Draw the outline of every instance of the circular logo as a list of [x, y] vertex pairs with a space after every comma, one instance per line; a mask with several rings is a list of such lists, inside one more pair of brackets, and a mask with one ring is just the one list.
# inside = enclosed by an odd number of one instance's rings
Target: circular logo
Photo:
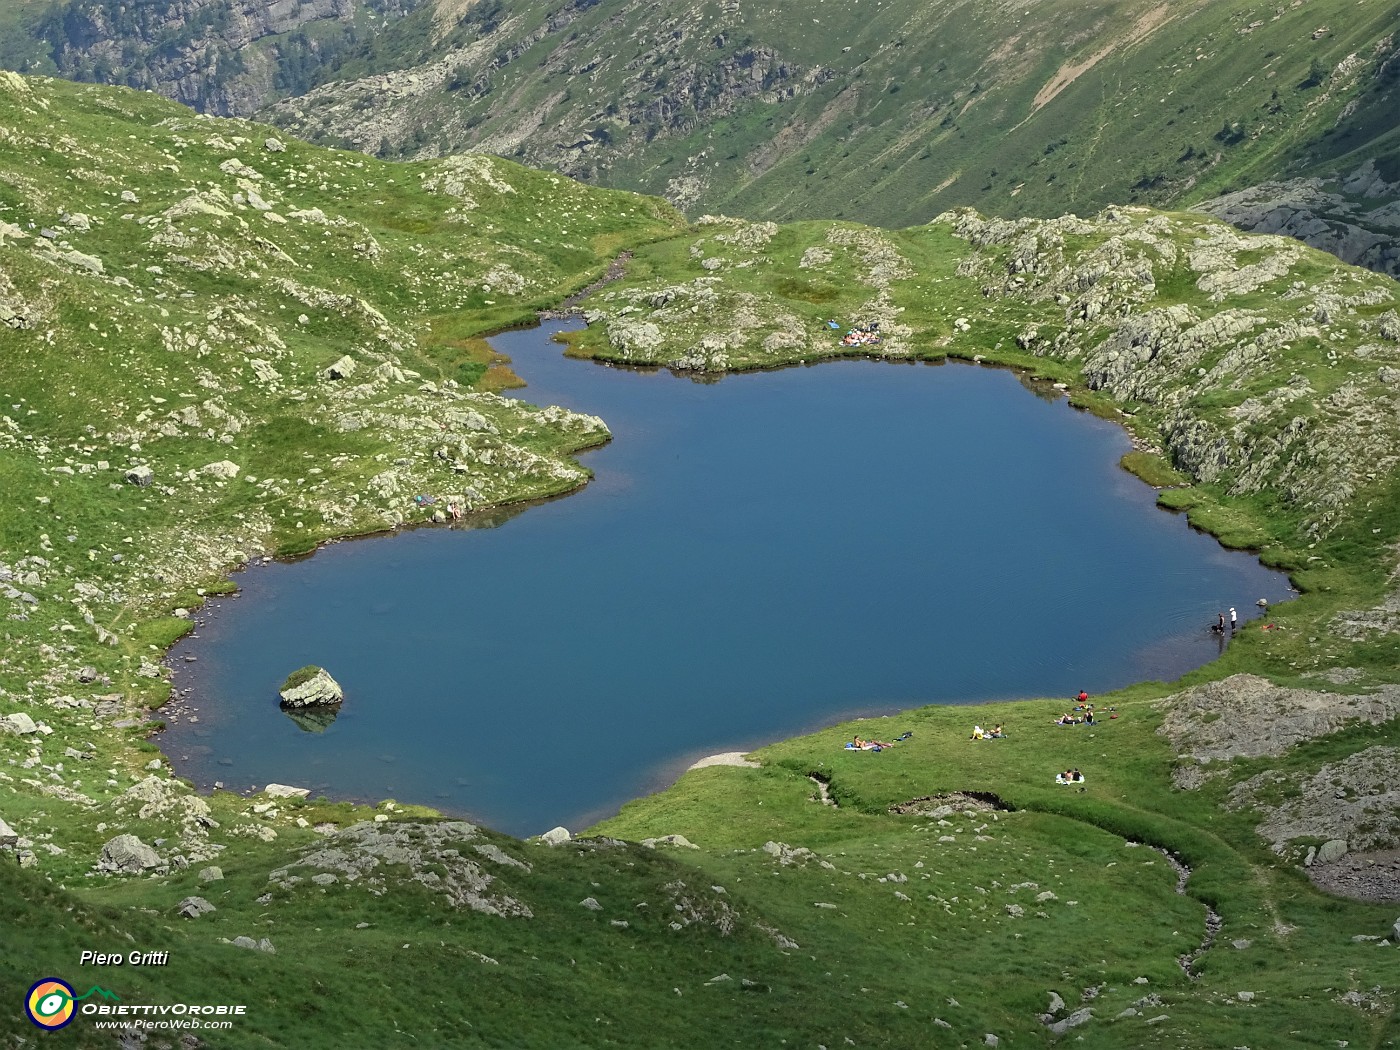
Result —
[[75, 990], [65, 981], [55, 978], [46, 978], [35, 983], [29, 990], [26, 1001], [26, 1014], [35, 1025], [46, 1030], [56, 1030], [67, 1026], [73, 1019], [75, 1012]]

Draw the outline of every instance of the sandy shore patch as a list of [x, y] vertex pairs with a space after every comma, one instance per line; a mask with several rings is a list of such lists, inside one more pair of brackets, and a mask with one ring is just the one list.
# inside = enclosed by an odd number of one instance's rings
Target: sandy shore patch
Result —
[[727, 752], [706, 757], [701, 759], [687, 768], [691, 770], [720, 765], [753, 768], [759, 768], [761, 763], [748, 759], [745, 752]]

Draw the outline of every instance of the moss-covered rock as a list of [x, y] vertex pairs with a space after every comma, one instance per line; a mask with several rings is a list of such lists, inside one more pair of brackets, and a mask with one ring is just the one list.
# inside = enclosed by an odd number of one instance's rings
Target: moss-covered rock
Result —
[[283, 706], [294, 708], [338, 704], [344, 700], [344, 690], [325, 669], [314, 665], [308, 665], [292, 673], [284, 682], [279, 692]]

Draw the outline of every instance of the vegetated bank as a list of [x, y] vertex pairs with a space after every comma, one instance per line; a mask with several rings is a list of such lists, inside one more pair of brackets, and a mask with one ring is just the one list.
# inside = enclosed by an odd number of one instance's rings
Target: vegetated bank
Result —
[[[15, 997], [49, 973], [88, 987], [78, 953], [94, 946], [171, 951], [166, 967], [128, 966], [99, 975], [127, 1002], [246, 1001], [250, 1014], [208, 1045], [336, 1045], [401, 1037], [458, 1045], [697, 1045], [696, 1032], [737, 1031], [739, 1039], [924, 1046], [935, 1029], [961, 1041], [1043, 1041], [1073, 1026], [1089, 1046], [1169, 1038], [1180, 1045], [1393, 1041], [1392, 907], [1333, 900], [1311, 889], [1296, 865], [1344, 824], [1358, 854], [1394, 843], [1393, 806], [1367, 787], [1393, 768], [1396, 647], [1396, 286], [1283, 241], [1247, 239], [1209, 220], [1128, 211], [1082, 220], [998, 224], [965, 213], [898, 234], [839, 224], [684, 223], [659, 201], [591, 189], [485, 157], [403, 166], [305, 146], [248, 123], [202, 119], [146, 95], [7, 76], [0, 83], [0, 312], [5, 366], [0, 403], [0, 556], [7, 646], [0, 660], [0, 830], [20, 864], [0, 864], [5, 922], [36, 933], [0, 965]], [[579, 352], [692, 369], [755, 367], [840, 354], [824, 319], [881, 320], [882, 355], [949, 353], [1018, 365], [1065, 384], [1083, 406], [1125, 419], [1153, 465], [1169, 458], [1195, 482], [1162, 496], [1231, 544], [1257, 547], [1307, 592], [1177, 689], [1148, 684], [1102, 699], [1121, 715], [1103, 728], [1050, 726], [1063, 700], [994, 708], [1013, 733], [1002, 742], [967, 742], [969, 710], [923, 710], [858, 732], [915, 736], [881, 754], [842, 751], [846, 726], [763, 750], [760, 766], [701, 769], [603, 828], [634, 840], [683, 833], [702, 848], [597, 837], [548, 849], [390, 802], [375, 809], [272, 795], [201, 797], [167, 775], [142, 716], [167, 696], [159, 655], [231, 565], [432, 516], [421, 494], [483, 506], [571, 489], [587, 479], [567, 453], [606, 436], [602, 421], [495, 398], [491, 362], [474, 339], [586, 285], [624, 246], [636, 252], [625, 281], [601, 290]], [[1183, 896], [1168, 862], [1135, 843], [1167, 847], [1195, 870]], [[1224, 920], [1212, 948], [1182, 968], [1206, 937], [1206, 901]], [[1089, 773], [1083, 794], [1049, 783], [1057, 766]], [[997, 795], [1011, 810], [964, 805], [966, 791]], [[890, 814], [890, 803], [946, 795], [925, 809]], [[410, 989], [443, 989], [426, 1015]], [[30, 1030], [17, 1012], [0, 1021], [7, 1036]], [[104, 1042], [79, 1018], [75, 1042]]]

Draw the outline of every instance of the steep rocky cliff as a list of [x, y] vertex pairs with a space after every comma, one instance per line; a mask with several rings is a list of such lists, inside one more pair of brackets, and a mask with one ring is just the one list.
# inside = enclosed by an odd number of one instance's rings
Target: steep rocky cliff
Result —
[[306, 87], [315, 69], [326, 67], [385, 21], [403, 17], [419, 0], [242, 0], [230, 4], [205, 0], [161, 0], [136, 6], [94, 0], [72, 0], [53, 9], [37, 30], [49, 47], [54, 67], [64, 76], [154, 90], [201, 111], [226, 115], [247, 115], [273, 99]]
[[1385, 179], [1372, 159], [1344, 176], [1272, 181], [1204, 202], [1198, 208], [1250, 232], [1287, 235], [1330, 253], [1349, 263], [1400, 278], [1400, 178]]

